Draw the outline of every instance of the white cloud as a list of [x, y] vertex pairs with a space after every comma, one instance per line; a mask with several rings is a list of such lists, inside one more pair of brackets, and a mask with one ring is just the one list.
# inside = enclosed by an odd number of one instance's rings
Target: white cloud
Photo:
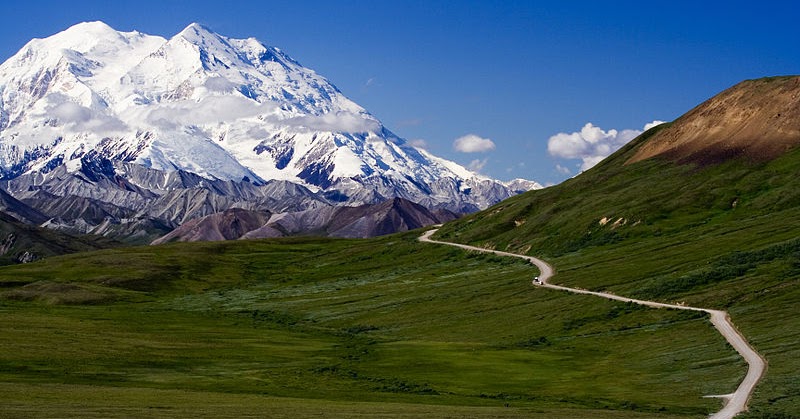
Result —
[[254, 126], [249, 128], [246, 132], [249, 137], [254, 138], [266, 138], [268, 137], [272, 134], [261, 126]]
[[493, 141], [487, 138], [483, 138], [474, 134], [468, 134], [455, 140], [453, 144], [454, 149], [460, 152], [467, 153], [477, 153], [490, 151], [495, 149], [495, 145]]
[[607, 157], [607, 155], [597, 155], [595, 156], [590, 156], [583, 159], [583, 162], [581, 166], [581, 171], [584, 171], [589, 169], [597, 164]]
[[49, 113], [57, 118], [61, 124], [88, 122], [92, 117], [92, 113], [91, 109], [82, 106], [73, 102], [68, 101], [57, 105], [49, 109]]
[[270, 103], [261, 104], [243, 97], [226, 95], [220, 96], [209, 96], [198, 102], [188, 100], [162, 104], [157, 107], [144, 110], [145, 114], [143, 120], [150, 124], [161, 128], [174, 129], [180, 126], [186, 126], [212, 124], [223, 122], [230, 122], [271, 112], [275, 109], [275, 105]]
[[128, 128], [123, 122], [115, 117], [105, 114], [100, 111], [94, 111], [91, 109], [70, 101], [66, 101], [56, 105], [48, 107], [47, 113], [57, 119], [59, 125], [65, 126], [68, 131], [75, 132], [84, 132], [89, 131], [103, 133], [124, 131]]
[[[580, 169], [584, 172], [595, 165], [643, 132], [642, 130], [628, 129], [620, 131], [613, 129], [607, 131], [595, 126], [591, 123], [587, 123], [579, 132], [567, 133], [559, 133], [550, 137], [548, 141], [548, 152], [551, 156], [568, 159], [580, 159], [582, 163]], [[644, 130], [663, 123], [662, 121], [654, 121], [645, 125]], [[557, 171], [567, 174], [568, 169], [557, 164]]]
[[227, 93], [235, 90], [238, 86], [234, 83], [222, 77], [211, 77], [204, 82], [204, 85], [209, 91], [223, 93]]
[[559, 164], [556, 164], [556, 171], [564, 175], [569, 175], [571, 174], [571, 170], [568, 168]]
[[474, 172], [479, 172], [485, 167], [488, 162], [488, 159], [475, 159], [470, 162], [467, 166], [468, 169]]
[[644, 131], [646, 131], [654, 127], [662, 124], [666, 122], [665, 121], [655, 120], [649, 123], [644, 126]]
[[358, 114], [350, 112], [338, 112], [319, 115], [306, 115], [282, 119], [277, 114], [277, 106], [271, 102], [260, 103], [244, 97], [230, 95], [208, 96], [199, 102], [189, 100], [163, 104], [153, 109], [144, 110], [145, 114], [137, 118], [155, 126], [166, 129], [175, 129], [181, 126], [198, 126], [228, 122], [234, 122], [241, 119], [259, 116], [263, 121], [278, 125], [287, 126], [314, 131], [341, 132], [373, 132], [378, 131], [382, 128], [377, 120]]
[[[379, 122], [370, 115], [344, 111], [318, 115], [305, 115], [286, 118], [274, 102], [260, 103], [254, 100], [236, 95], [221, 94], [208, 96], [199, 101], [191, 100], [184, 100], [154, 105], [147, 107], [135, 107], [124, 114], [125, 120], [131, 127], [124, 122], [99, 110], [95, 110], [85, 107], [61, 97], [51, 98], [51, 102], [46, 111], [48, 115], [56, 119], [58, 124], [71, 131], [80, 132], [90, 131], [103, 133], [111, 131], [124, 131], [139, 127], [150, 129], [154, 127], [169, 131], [189, 127], [199, 127], [224, 123], [234, 123], [239, 120], [258, 117], [261, 121], [274, 126], [292, 127], [300, 130], [356, 133], [379, 132], [382, 128]], [[210, 91], [223, 91], [237, 87], [221, 78], [212, 78], [207, 81], [206, 86]], [[265, 137], [270, 134], [265, 130], [255, 127], [248, 130], [248, 134], [254, 137]]]
[[409, 144], [414, 147], [416, 148], [427, 149], [428, 145], [426, 141], [422, 139], [411, 139], [413, 140], [409, 140]]
[[378, 121], [373, 119], [367, 118], [361, 115], [348, 112], [336, 112], [318, 116], [308, 115], [282, 120], [278, 123], [305, 128], [316, 131], [341, 132], [354, 132], [358, 133], [379, 131], [381, 127]]

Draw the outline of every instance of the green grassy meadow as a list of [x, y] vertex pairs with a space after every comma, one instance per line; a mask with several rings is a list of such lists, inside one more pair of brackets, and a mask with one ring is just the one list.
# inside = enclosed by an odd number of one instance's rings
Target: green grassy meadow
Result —
[[560, 185], [511, 198], [491, 208], [444, 225], [437, 238], [544, 257], [558, 269], [555, 283], [596, 290], [605, 290], [632, 297], [728, 310], [734, 323], [770, 364], [764, 380], [757, 388], [745, 418], [800, 418], [800, 295], [800, 189], [796, 180], [800, 169], [800, 150], [796, 149], [770, 162], [731, 161], [706, 168], [650, 159], [626, 166], [625, 162], [650, 135], [669, 124], [665, 124], [639, 137], [591, 170]]
[[[221, 417], [269, 416], [274, 417], [435, 417], [660, 418], [701, 417], [720, 408], [722, 402], [701, 396], [731, 392], [744, 374], [744, 364], [702, 315], [674, 310], [657, 310], [531, 287], [535, 268], [521, 261], [417, 242], [419, 231], [370, 240], [294, 239], [182, 244], [106, 250], [51, 258], [31, 264], [0, 268], [0, 385], [3, 395], [1, 417]], [[564, 270], [557, 280], [581, 281], [570, 271], [582, 261], [563, 259]]]

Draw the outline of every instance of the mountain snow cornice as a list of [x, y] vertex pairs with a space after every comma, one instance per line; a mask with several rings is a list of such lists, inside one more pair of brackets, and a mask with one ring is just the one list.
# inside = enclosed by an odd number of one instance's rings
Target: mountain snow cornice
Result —
[[64, 166], [68, 174], [78, 172], [90, 161], [107, 160], [122, 178], [130, 172], [119, 172], [122, 162], [162, 171], [185, 171], [209, 179], [261, 184], [273, 180], [288, 181], [335, 197], [343, 203], [371, 203], [398, 196], [432, 207], [445, 207], [459, 211], [482, 208], [523, 190], [539, 187], [534, 182], [506, 184], [473, 173], [460, 166], [415, 148], [383, 126], [379, 120], [345, 96], [325, 78], [304, 67], [277, 48], [267, 46], [255, 39], [235, 39], [224, 37], [199, 24], [192, 24], [170, 39], [133, 32], [118, 32], [102, 22], [81, 23], [45, 39], [33, 39], [0, 67], [0, 179], [10, 180], [23, 175], [36, 175], [42, 185], [56, 168]]

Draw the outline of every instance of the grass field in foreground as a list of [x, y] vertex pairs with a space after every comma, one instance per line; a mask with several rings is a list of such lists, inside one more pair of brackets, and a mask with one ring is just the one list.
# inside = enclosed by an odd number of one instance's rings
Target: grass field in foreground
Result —
[[490, 208], [444, 225], [435, 238], [539, 256], [554, 264], [559, 273], [552, 281], [557, 283], [631, 296], [728, 310], [734, 323], [769, 363], [766, 375], [750, 403], [751, 411], [742, 417], [765, 419], [800, 418], [800, 267], [800, 189], [796, 178], [800, 170], [800, 147], [770, 161], [730, 160], [714, 165], [680, 164], [657, 158], [626, 164], [651, 135], [670, 126], [665, 123], [641, 135], [591, 169], [556, 186], [512, 197]]
[[588, 249], [559, 258], [555, 261], [560, 270], [558, 281], [574, 286], [607, 290], [623, 295], [727, 310], [736, 326], [768, 361], [768, 369], [750, 404], [751, 411], [742, 418], [785, 419], [800, 418], [800, 327], [800, 313], [797, 309], [800, 298], [800, 243], [797, 239], [797, 230], [785, 226], [800, 225], [800, 215], [793, 211], [784, 211], [768, 217], [738, 220], [734, 223], [718, 220], [686, 232], [660, 238], [656, 246], [655, 239], [621, 243]]
[[701, 396], [731, 392], [743, 375], [744, 365], [703, 316], [686, 312], [651, 309], [530, 287], [534, 268], [524, 262], [417, 242], [418, 232], [370, 240], [334, 240], [306, 239], [187, 244], [110, 250], [49, 259], [33, 264], [0, 269], [0, 382], [5, 390], [0, 416], [240, 416], [299, 412], [299, 416], [375, 416], [377, 412], [388, 417], [440, 416], [513, 417], [701, 417], [720, 408], [720, 401]]
[[738, 214], [722, 214], [701, 224], [655, 237], [644, 237], [587, 247], [550, 260], [559, 270], [553, 282], [574, 287], [609, 291], [617, 294], [645, 299], [727, 310], [736, 326], [750, 342], [768, 361], [768, 369], [749, 404], [751, 410], [741, 418], [772, 419], [789, 419], [800, 418], [800, 323], [800, 313], [797, 309], [800, 298], [800, 243], [796, 226], [800, 226], [800, 214], [792, 208], [765, 216], [742, 216]]
[[[437, 405], [406, 403], [356, 402], [309, 399], [279, 398], [261, 395], [173, 390], [159, 390], [147, 388], [129, 388], [50, 384], [37, 385], [0, 383], [0, 392], [4, 397], [1, 416], [19, 418], [27, 417], [48, 418], [79, 417], [88, 418], [131, 417], [168, 418], [217, 418], [222, 417], [291, 419], [300, 417], [323, 418], [383, 418], [392, 419], [433, 417], [503, 419], [542, 417], [561, 419], [575, 418], [576, 410], [567, 408], [496, 407]], [[610, 417], [609, 410], [580, 409], [579, 417], [587, 419], [602, 419]], [[620, 419], [640, 419], [654, 416], [630, 411], [614, 411], [610, 416]], [[660, 414], [654, 417], [662, 419], [683, 418], [679, 416]]]

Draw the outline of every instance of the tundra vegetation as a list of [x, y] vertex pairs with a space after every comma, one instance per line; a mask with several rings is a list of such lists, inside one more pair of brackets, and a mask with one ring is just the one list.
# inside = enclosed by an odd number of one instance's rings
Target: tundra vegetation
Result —
[[378, 413], [387, 417], [443, 416], [510, 417], [698, 417], [719, 409], [720, 401], [701, 396], [730, 392], [744, 373], [744, 365], [702, 315], [671, 310], [652, 310], [590, 297], [531, 288], [535, 268], [521, 261], [417, 242], [419, 231], [369, 240], [319, 239], [309, 238], [180, 244], [107, 250], [49, 258], [32, 264], [4, 267], [0, 273], [2, 292], [0, 303], [0, 380], [4, 395], [3, 414], [46, 416], [125, 416], [144, 413], [154, 416], [225, 416], [254, 414], [347, 416]]
[[[0, 381], [3, 416], [66, 417], [152, 416], [171, 417], [263, 416], [394, 417], [700, 418], [721, 408], [721, 400], [702, 396], [732, 393], [745, 373], [746, 365], [700, 312], [654, 309], [530, 286], [537, 270], [522, 261], [416, 241], [421, 230], [365, 240], [303, 238], [179, 244], [111, 249], [55, 257], [0, 269]], [[800, 191], [795, 177], [800, 170], [800, 148], [794, 147], [769, 160], [751, 158], [750, 152], [725, 160], [676, 161], [660, 157], [631, 161], [641, 145], [672, 125], [666, 124], [648, 131], [587, 172], [560, 185], [516, 196], [488, 209], [444, 225], [434, 238], [540, 256], [554, 265], [558, 274], [550, 282], [642, 298], [729, 311], [733, 322], [770, 364], [743, 417], [751, 419], [800, 418], [800, 243]], [[775, 78], [742, 85], [755, 92], [774, 82], [793, 87], [797, 78]], [[743, 95], [730, 105], [749, 110], [750, 95]], [[676, 126], [689, 126], [692, 121], [676, 120]]]

